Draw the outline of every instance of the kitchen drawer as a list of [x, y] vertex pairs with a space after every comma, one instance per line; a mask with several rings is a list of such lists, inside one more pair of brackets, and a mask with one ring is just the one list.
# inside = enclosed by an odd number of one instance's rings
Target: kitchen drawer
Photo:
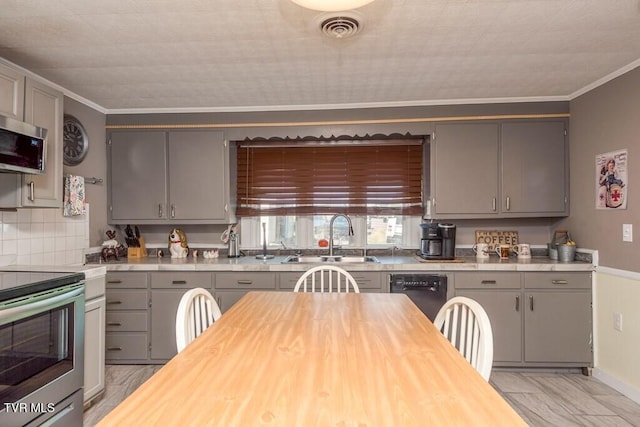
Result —
[[591, 277], [591, 273], [573, 272], [528, 272], [524, 274], [524, 280], [525, 288], [531, 289], [535, 288], [540, 289], [590, 289], [592, 285]]
[[[357, 271], [355, 272], [349, 272], [353, 277], [358, 285], [359, 289], [377, 289], [386, 292], [386, 288], [382, 288], [386, 285], [386, 273], [370, 272], [361, 272]], [[304, 273], [304, 270], [300, 272], [287, 272], [279, 273], [279, 289], [284, 290], [293, 290], [298, 280]]]
[[516, 272], [475, 272], [471, 273], [462, 272], [454, 274], [455, 289], [520, 289], [521, 285], [521, 274]]
[[147, 359], [148, 347], [147, 333], [106, 333], [106, 360], [131, 359]]
[[275, 289], [276, 285], [276, 273], [248, 273], [240, 272], [238, 273], [216, 273], [215, 278], [215, 285], [216, 289]]
[[148, 315], [147, 311], [133, 312], [109, 311], [106, 315], [106, 330], [110, 332], [123, 331], [139, 331], [143, 332], [148, 330]]
[[148, 273], [132, 272], [108, 272], [106, 276], [106, 288], [131, 288], [146, 289], [148, 281]]
[[186, 289], [199, 288], [212, 289], [213, 276], [212, 273], [200, 272], [160, 272], [156, 273], [151, 273], [151, 288]]
[[282, 272], [278, 274], [279, 289], [283, 290], [292, 291], [294, 288], [298, 280], [304, 272]]
[[363, 272], [355, 271], [350, 273], [355, 280], [358, 285], [359, 289], [380, 289], [382, 290], [385, 283], [386, 274], [382, 273], [374, 272]]
[[146, 290], [112, 290], [108, 289], [106, 296], [106, 307], [107, 311], [116, 310], [137, 310], [135, 309], [146, 310], [148, 307], [148, 294]]

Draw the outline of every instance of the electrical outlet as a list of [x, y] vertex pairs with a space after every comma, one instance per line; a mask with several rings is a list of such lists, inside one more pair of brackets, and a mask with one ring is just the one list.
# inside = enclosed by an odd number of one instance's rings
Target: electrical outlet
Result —
[[623, 242], [632, 242], [633, 239], [632, 224], [623, 224], [622, 238]]
[[622, 330], [622, 314], [620, 313], [614, 313], [614, 329], [621, 332]]

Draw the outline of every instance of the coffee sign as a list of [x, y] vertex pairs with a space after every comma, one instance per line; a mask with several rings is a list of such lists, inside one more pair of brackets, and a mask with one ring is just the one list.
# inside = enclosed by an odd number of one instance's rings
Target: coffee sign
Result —
[[513, 246], [518, 244], [518, 231], [480, 230], [475, 230], [475, 243], [485, 243], [489, 245], [489, 250], [491, 251], [495, 250], [495, 247], [502, 244]]

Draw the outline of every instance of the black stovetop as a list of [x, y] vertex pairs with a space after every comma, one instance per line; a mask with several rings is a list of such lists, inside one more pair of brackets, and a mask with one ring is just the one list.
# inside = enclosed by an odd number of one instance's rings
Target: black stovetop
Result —
[[56, 288], [79, 282], [84, 280], [84, 273], [54, 272], [32, 272], [0, 271], [0, 302], [19, 297]]

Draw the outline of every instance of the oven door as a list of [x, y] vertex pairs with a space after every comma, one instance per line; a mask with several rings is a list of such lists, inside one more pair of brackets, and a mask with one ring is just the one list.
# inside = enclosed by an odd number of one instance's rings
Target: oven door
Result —
[[[84, 341], [84, 283], [78, 283], [35, 294], [0, 302], [0, 404], [0, 426], [23, 425], [41, 416], [50, 417], [54, 412], [69, 408], [61, 408], [56, 406], [83, 386]], [[82, 408], [78, 410], [81, 416]]]

